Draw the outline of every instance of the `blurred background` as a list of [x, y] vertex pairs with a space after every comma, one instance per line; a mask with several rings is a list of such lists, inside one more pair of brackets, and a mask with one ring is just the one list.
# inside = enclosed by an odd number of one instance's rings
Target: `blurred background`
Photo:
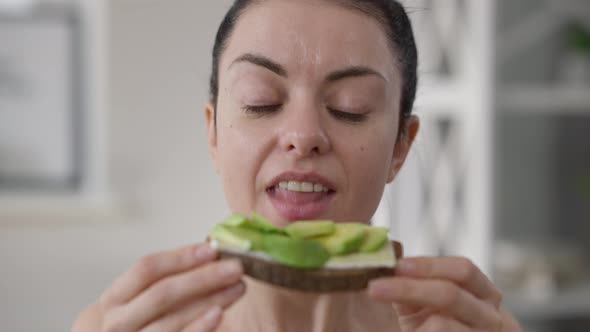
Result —
[[[0, 332], [67, 331], [80, 310], [97, 298], [116, 276], [145, 254], [202, 240], [210, 226], [228, 214], [219, 183], [208, 157], [202, 109], [207, 97], [211, 47], [218, 24], [232, 1], [160, 0], [0, 0]], [[517, 315], [528, 331], [590, 331], [590, 3], [585, 0], [406, 0], [420, 46], [420, 85], [416, 109], [424, 124], [417, 143], [400, 177], [387, 189], [373, 222], [391, 227], [393, 237], [403, 240], [408, 254], [465, 255], [473, 259], [505, 292], [505, 305]]]

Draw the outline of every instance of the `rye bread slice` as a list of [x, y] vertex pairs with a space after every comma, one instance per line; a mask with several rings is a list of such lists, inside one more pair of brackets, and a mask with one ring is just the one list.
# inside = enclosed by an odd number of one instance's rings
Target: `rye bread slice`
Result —
[[[354, 268], [338, 269], [330, 268], [308, 269], [302, 269], [290, 267], [276, 262], [266, 260], [243, 253], [218, 249], [220, 258], [223, 259], [237, 258], [242, 262], [245, 274], [255, 279], [285, 288], [307, 292], [325, 292], [356, 291], [364, 289], [368, 286], [369, 281], [375, 278], [393, 275], [395, 268], [384, 267], [368, 268]], [[391, 241], [397, 260], [403, 256], [403, 249], [401, 243], [395, 241]]]

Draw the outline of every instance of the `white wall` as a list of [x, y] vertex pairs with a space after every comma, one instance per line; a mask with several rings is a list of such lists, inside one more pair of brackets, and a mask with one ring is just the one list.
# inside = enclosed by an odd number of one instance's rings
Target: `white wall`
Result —
[[207, 95], [211, 48], [215, 31], [230, 1], [168, 0], [111, 0], [111, 50], [110, 93], [112, 98], [109, 116], [109, 164], [114, 192], [135, 204], [134, 214], [122, 219], [91, 222], [81, 219], [76, 223], [44, 224], [44, 219], [24, 227], [0, 225], [0, 331], [14, 332], [27, 331], [67, 331], [79, 310], [96, 298], [112, 279], [143, 254], [201, 240], [209, 226], [227, 214], [219, 182], [207, 155], [202, 107]]

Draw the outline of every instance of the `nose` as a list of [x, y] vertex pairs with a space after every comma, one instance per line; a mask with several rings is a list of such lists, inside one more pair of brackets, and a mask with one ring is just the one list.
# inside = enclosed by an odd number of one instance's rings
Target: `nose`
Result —
[[295, 155], [300, 158], [316, 155], [322, 155], [331, 149], [330, 142], [322, 125], [321, 114], [317, 109], [309, 107], [304, 109], [297, 109], [287, 110], [288, 116], [284, 118], [284, 124], [281, 128], [280, 135], [280, 145], [282, 150]]

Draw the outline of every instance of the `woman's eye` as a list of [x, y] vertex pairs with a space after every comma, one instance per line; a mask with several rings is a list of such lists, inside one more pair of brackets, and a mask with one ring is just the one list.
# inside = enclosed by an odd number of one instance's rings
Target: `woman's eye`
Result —
[[275, 104], [271, 105], [246, 105], [241, 108], [249, 115], [256, 116], [258, 117], [261, 116], [269, 115], [279, 111], [282, 105], [280, 104]]
[[359, 123], [365, 121], [368, 117], [368, 115], [359, 113], [346, 112], [331, 108], [328, 108], [328, 110], [332, 115], [338, 119], [348, 122], [353, 123]]

